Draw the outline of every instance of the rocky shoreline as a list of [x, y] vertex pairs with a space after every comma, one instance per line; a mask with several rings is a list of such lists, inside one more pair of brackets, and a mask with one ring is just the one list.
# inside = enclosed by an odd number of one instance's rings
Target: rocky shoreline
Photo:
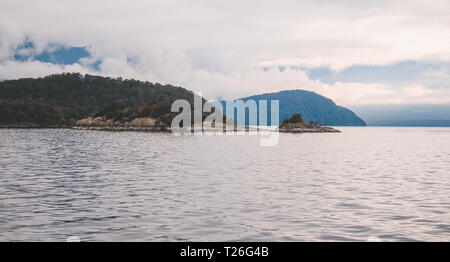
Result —
[[[103, 116], [101, 117], [90, 117], [79, 120], [73, 125], [49, 125], [41, 126], [33, 124], [25, 123], [14, 125], [0, 125], [0, 128], [28, 128], [32, 129], [41, 128], [68, 128], [78, 130], [109, 131], [126, 131], [149, 132], [172, 132], [171, 127], [157, 119], [149, 117], [137, 118], [130, 121], [114, 121]], [[339, 133], [340, 131], [332, 127], [312, 125], [303, 123], [299, 124], [287, 123], [289, 124], [283, 124], [279, 127], [275, 129], [270, 129], [271, 131], [278, 131], [284, 133]], [[233, 123], [229, 124], [234, 127], [227, 131], [227, 125], [223, 124], [216, 126], [215, 123], [203, 123], [203, 127], [197, 127], [197, 129], [192, 128], [187, 132], [193, 132], [198, 129], [204, 132], [247, 132], [268, 131], [269, 129], [264, 127], [263, 128], [233, 125]]]
[[[149, 132], [165, 132], [169, 133], [172, 131], [171, 128], [163, 127], [136, 126], [73, 126], [72, 129], [79, 130], [109, 131], [126, 131]], [[292, 133], [340, 133], [341, 131], [331, 127], [319, 127], [317, 128], [294, 128], [290, 129], [284, 128], [279, 128], [271, 131], [271, 132]], [[244, 127], [246, 128], [239, 128], [235, 127], [233, 131], [223, 129], [224, 132], [254, 132], [263, 130], [266, 131], [269, 129], [263, 129]], [[208, 132], [218, 132], [222, 130], [205, 127], [201, 131]], [[190, 132], [194, 132], [194, 128], [191, 128]]]
[[83, 130], [104, 131], [128, 131], [149, 132], [171, 132], [171, 128], [157, 127], [148, 127], [130, 126], [126, 127], [122, 126], [72, 126], [71, 129], [79, 130]]
[[[170, 127], [156, 126], [116, 126], [112, 125], [104, 126], [81, 126], [77, 125], [71, 126], [49, 126], [27, 125], [0, 125], [0, 129], [68, 129], [81, 130], [104, 131], [110, 131], [125, 132], [129, 131], [134, 132], [160, 132], [171, 133], [172, 131]], [[319, 128], [293, 128], [289, 129], [285, 128], [278, 128], [270, 131], [277, 131], [283, 133], [340, 133], [341, 131], [331, 127], [321, 127]], [[235, 127], [233, 131], [227, 130], [230, 132], [246, 132], [267, 131], [267, 128]], [[220, 132], [221, 130], [206, 127], [202, 127], [202, 131], [207, 132]], [[223, 132], [228, 132], [224, 127]], [[191, 128], [191, 132], [195, 131]]]
[[331, 127], [321, 126], [323, 127], [304, 128], [289, 128], [291, 129], [285, 128], [279, 128], [278, 130], [279, 132], [290, 133], [340, 133], [341, 131], [337, 129]]

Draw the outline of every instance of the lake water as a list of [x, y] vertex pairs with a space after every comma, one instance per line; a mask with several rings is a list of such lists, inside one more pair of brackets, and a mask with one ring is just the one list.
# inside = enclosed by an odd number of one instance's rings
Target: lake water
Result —
[[77, 236], [83, 241], [339, 241], [365, 241], [369, 238], [384, 241], [450, 241], [450, 128], [413, 128], [341, 127], [342, 134], [280, 134], [279, 145], [271, 147], [260, 147], [258, 136], [177, 136], [159, 133], [85, 131], [64, 129], [0, 129], [0, 241], [65, 241], [70, 236]]

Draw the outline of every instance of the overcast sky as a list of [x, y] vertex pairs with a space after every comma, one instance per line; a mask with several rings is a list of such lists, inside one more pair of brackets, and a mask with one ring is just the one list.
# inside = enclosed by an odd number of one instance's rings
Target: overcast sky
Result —
[[[302, 1], [227, 1], [197, 0], [173, 1], [168, 0], [124, 1], [69, 1], [53, 0], [41, 1], [1, 0], [0, 5], [0, 79], [41, 76], [62, 71], [115, 76], [179, 85], [194, 91], [201, 91], [206, 98], [234, 98], [267, 92], [290, 89], [312, 90], [330, 98], [340, 105], [428, 103], [433, 104], [450, 103], [450, 0], [406, 1], [338, 1], [324, 0]], [[42, 59], [43, 53], [50, 57], [62, 48], [70, 49], [72, 47], [82, 47], [86, 54], [70, 62]]]

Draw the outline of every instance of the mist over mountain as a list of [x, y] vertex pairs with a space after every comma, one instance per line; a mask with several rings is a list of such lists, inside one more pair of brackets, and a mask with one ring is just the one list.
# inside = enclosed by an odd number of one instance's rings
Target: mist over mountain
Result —
[[433, 105], [429, 104], [411, 104], [409, 105], [363, 105], [350, 107], [354, 111], [366, 121], [368, 125], [377, 126], [450, 126], [450, 104]]
[[[268, 93], [241, 98], [239, 98], [245, 102], [249, 100], [255, 100], [258, 106], [259, 105], [258, 100], [267, 100], [268, 110], [268, 125], [271, 124], [270, 118], [271, 114], [270, 109], [270, 100], [279, 100], [279, 122], [280, 122], [296, 113], [300, 113], [305, 122], [314, 121], [321, 125], [338, 126], [366, 126], [365, 122], [352, 111], [344, 107], [336, 105], [332, 100], [318, 94], [314, 92], [302, 90], [287, 90], [274, 93]], [[225, 111], [226, 113], [226, 101], [221, 101]], [[248, 116], [246, 119], [248, 125]]]

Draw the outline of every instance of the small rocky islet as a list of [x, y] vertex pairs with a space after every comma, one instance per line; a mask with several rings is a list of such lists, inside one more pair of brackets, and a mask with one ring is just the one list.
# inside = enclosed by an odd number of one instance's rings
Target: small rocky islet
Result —
[[279, 132], [294, 133], [340, 133], [341, 131], [331, 127], [318, 125], [318, 123], [314, 121], [310, 121], [309, 123], [304, 123], [301, 114], [297, 113], [291, 116], [291, 118], [285, 119], [280, 125], [278, 129]]

